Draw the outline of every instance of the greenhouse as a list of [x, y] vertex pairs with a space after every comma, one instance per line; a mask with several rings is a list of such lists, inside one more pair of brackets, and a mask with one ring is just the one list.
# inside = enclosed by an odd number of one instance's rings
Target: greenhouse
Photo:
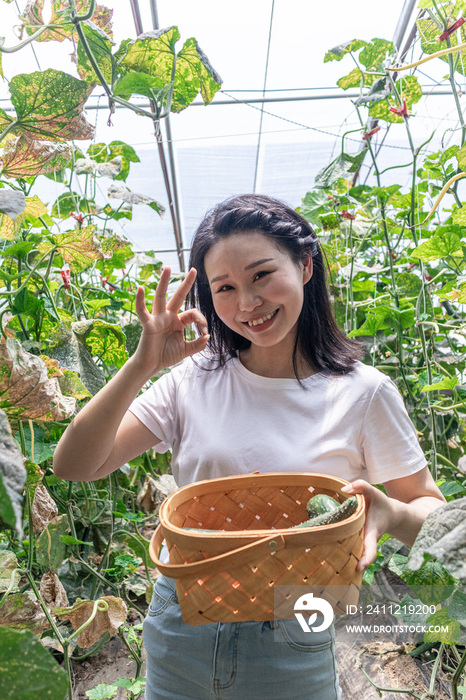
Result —
[[323, 4], [266, 0], [225, 6], [210, 0], [0, 0], [0, 358], [0, 698], [16, 700], [123, 700], [263, 700], [413, 698], [442, 700], [466, 698], [466, 216], [462, 213], [466, 200], [466, 3], [462, 0], [396, 0], [382, 8], [364, 0]]

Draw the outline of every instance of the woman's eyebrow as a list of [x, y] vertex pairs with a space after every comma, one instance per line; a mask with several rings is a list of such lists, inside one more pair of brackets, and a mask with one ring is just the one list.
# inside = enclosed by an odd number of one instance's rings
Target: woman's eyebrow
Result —
[[[266, 259], [261, 259], [252, 263], [251, 263], [244, 268], [245, 271], [253, 268], [267, 262], [274, 260], [273, 258], [264, 258]], [[228, 278], [229, 277], [228, 273], [223, 275], [215, 277], [210, 280], [210, 284], [213, 284], [215, 282], [223, 280]]]
[[273, 260], [273, 258], [268, 258], [266, 259], [261, 259], [248, 265], [244, 268], [244, 270], [248, 270], [253, 268], [264, 263], [268, 262]]

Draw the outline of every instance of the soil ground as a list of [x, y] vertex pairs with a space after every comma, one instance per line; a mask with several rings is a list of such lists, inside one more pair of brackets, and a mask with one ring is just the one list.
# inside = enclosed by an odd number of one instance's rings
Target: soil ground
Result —
[[[433, 662], [411, 657], [407, 652], [406, 640], [399, 633], [394, 640], [387, 640], [386, 636], [372, 639], [346, 631], [345, 621], [336, 623], [337, 655], [342, 693], [342, 700], [352, 700], [356, 697], [366, 700], [379, 700], [380, 696], [374, 684], [384, 691], [382, 696], [383, 700], [398, 700], [402, 697], [407, 698], [419, 697], [428, 692]], [[134, 678], [136, 664], [119, 638], [115, 636], [98, 654], [72, 666], [74, 693], [74, 700], [89, 700], [86, 691], [101, 683], [109, 684], [121, 677]], [[451, 696], [449, 682], [441, 676], [435, 687], [434, 696], [435, 700], [450, 700]], [[126, 694], [124, 689], [119, 688], [115, 700], [126, 700]], [[393, 692], [401, 689], [414, 691], [415, 695], [406, 693]], [[145, 676], [145, 664], [139, 675]], [[367, 679], [365, 674], [371, 679], [372, 683]]]

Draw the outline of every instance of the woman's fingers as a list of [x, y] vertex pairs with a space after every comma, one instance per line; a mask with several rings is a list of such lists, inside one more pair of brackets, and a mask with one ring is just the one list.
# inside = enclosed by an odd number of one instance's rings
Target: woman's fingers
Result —
[[142, 324], [148, 320], [150, 316], [145, 304], [145, 291], [143, 286], [139, 286], [136, 293], [135, 306], [136, 310], [139, 320]]
[[156, 289], [152, 307], [152, 314], [160, 314], [164, 312], [166, 308], [166, 296], [170, 279], [171, 274], [171, 270], [169, 267], [165, 267], [163, 270]]
[[200, 334], [204, 336], [208, 334], [208, 329], [207, 322], [203, 314], [197, 309], [193, 308], [185, 311], [178, 314], [178, 318], [184, 327], [194, 324], [197, 328]]
[[169, 300], [166, 305], [167, 310], [178, 312], [182, 306], [193, 284], [197, 274], [195, 269], [191, 268], [172, 296]]

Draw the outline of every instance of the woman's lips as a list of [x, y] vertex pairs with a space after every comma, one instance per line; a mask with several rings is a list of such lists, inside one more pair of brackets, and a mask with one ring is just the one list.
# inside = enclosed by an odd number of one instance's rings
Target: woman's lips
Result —
[[278, 308], [276, 310], [259, 318], [248, 321], [243, 322], [243, 325], [246, 325], [251, 331], [255, 332], [265, 330], [271, 326], [275, 317], [278, 312]]

